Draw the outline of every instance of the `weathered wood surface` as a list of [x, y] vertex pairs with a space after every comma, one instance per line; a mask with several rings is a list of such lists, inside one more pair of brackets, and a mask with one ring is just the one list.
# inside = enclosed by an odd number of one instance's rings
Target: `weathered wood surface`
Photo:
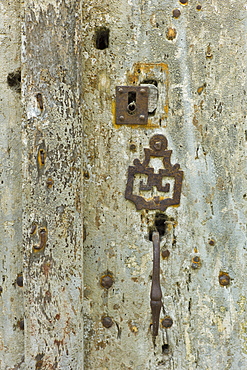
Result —
[[81, 149], [82, 127], [80, 116], [80, 100], [79, 79], [80, 69], [77, 64], [80, 57], [80, 44], [77, 35], [80, 31], [80, 1], [43, 1], [39, 3], [26, 0], [23, 5], [24, 20], [22, 48], [22, 68], [24, 115], [23, 128], [23, 222], [24, 256], [25, 316], [25, 369], [83, 369], [82, 326], [82, 238], [81, 215]]
[[[184, 5], [178, 1], [90, 1], [44, 0], [39, 3], [28, 0], [20, 2], [3, 0], [0, 5], [1, 37], [1, 131], [0, 146], [1, 204], [0, 227], [1, 262], [0, 303], [0, 366], [2, 370], [19, 369], [151, 370], [236, 369], [245, 370], [247, 366], [246, 230], [247, 205], [246, 162], [246, 2], [235, 0], [184, 1]], [[172, 164], [179, 163], [184, 174], [180, 206], [166, 210], [165, 234], [162, 238], [161, 248], [170, 252], [168, 258], [161, 259], [161, 279], [163, 302], [161, 317], [170, 316], [174, 322], [170, 329], [159, 328], [159, 334], [154, 343], [150, 328], [151, 320], [150, 297], [152, 266], [152, 243], [149, 238], [155, 222], [155, 211], [137, 211], [134, 204], [124, 198], [128, 168], [136, 158], [144, 159], [144, 148], [148, 148], [150, 139], [155, 133], [167, 136]], [[156, 111], [145, 127], [115, 126], [115, 86], [157, 82], [159, 94]], [[109, 274], [114, 284], [108, 289], [102, 287], [102, 277]], [[20, 104], [19, 79], [20, 57], [22, 57], [22, 108]], [[95, 35], [109, 28], [109, 46], [103, 36], [97, 43]], [[101, 324], [106, 315], [114, 321], [109, 329]], [[23, 273], [25, 286], [21, 287], [15, 281]], [[82, 254], [82, 215], [84, 219], [84, 250]], [[16, 79], [7, 83], [7, 77], [11, 72]], [[84, 174], [84, 188], [82, 193], [81, 170]], [[83, 192], [84, 209], [82, 214], [81, 201]], [[153, 166], [161, 164], [152, 159]], [[84, 275], [84, 300], [82, 293]]]
[[22, 241], [22, 211], [21, 200], [22, 172], [21, 154], [22, 150], [21, 139], [21, 112], [20, 75], [20, 52], [21, 40], [20, 17], [20, 1], [8, 1], [2, 0], [0, 6], [0, 87], [1, 91], [0, 104], [0, 126], [1, 130], [0, 139], [0, 247], [1, 254], [0, 263], [0, 369], [12, 369], [23, 361], [24, 349], [24, 333], [22, 329], [23, 311], [23, 289], [16, 284], [17, 276], [22, 273], [23, 256]]
[[[84, 111], [85, 152], [84, 210], [86, 237], [84, 246], [85, 314], [85, 369], [174, 369], [178, 370], [207, 369], [245, 369], [247, 365], [246, 350], [246, 198], [246, 128], [245, 124], [246, 106], [246, 38], [246, 1], [209, 1], [201, 2], [190, 0], [184, 6], [178, 1], [85, 1], [84, 8], [85, 41], [84, 64]], [[127, 170], [135, 158], [143, 159], [143, 148], [147, 148], [150, 137], [155, 134], [164, 134], [168, 140], [168, 149], [173, 150], [171, 162], [180, 164], [184, 174], [183, 186], [180, 207], [167, 209], [167, 229], [161, 246], [169, 249], [171, 255], [161, 263], [164, 312], [161, 318], [168, 314], [173, 320], [173, 326], [166, 330], [161, 328], [154, 348], [150, 330], [151, 314], [149, 304], [152, 264], [152, 245], [149, 239], [149, 228], [153, 225], [155, 212], [137, 211], [132, 203], [124, 199]], [[139, 84], [147, 80], [157, 80], [159, 92], [158, 108], [146, 127], [117, 127], [113, 124], [115, 87], [119, 85]], [[95, 32], [100, 25], [109, 28], [109, 47], [101, 50], [95, 48]], [[114, 285], [107, 290], [101, 287], [100, 280], [107, 272], [113, 275]], [[102, 326], [101, 317], [105, 315], [110, 316], [115, 324], [108, 330]], [[224, 286], [219, 285], [219, 278], [224, 272], [230, 275], [230, 285]]]

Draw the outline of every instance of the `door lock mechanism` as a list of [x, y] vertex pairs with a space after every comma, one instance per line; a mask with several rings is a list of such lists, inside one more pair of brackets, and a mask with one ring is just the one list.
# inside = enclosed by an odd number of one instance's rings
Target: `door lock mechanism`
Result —
[[149, 90], [148, 86], [116, 86], [116, 124], [121, 125], [127, 124], [130, 125], [146, 125], [148, 121], [148, 104]]

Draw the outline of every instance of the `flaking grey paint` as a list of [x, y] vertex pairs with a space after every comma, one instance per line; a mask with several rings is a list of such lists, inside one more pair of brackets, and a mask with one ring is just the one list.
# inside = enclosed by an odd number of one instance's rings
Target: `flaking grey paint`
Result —
[[[3, 0], [0, 7], [1, 31], [1, 137], [0, 142], [1, 168], [1, 288], [0, 294], [1, 314], [1, 369], [62, 369], [126, 369], [140, 370], [247, 369], [246, 272], [246, 93], [246, 5], [244, 1], [190, 0], [184, 6], [178, 1], [88, 1], [44, 0], [39, 3], [29, 0], [8, 2]], [[152, 263], [152, 245], [149, 234], [155, 222], [155, 212], [137, 211], [134, 204], [124, 198], [128, 168], [137, 157], [142, 161], [150, 139], [155, 133], [167, 136], [172, 163], [179, 163], [184, 174], [180, 206], [166, 210], [166, 231], [161, 242], [162, 250], [169, 250], [168, 257], [161, 260], [161, 281], [164, 305], [161, 317], [170, 316], [174, 324], [168, 329], [161, 328], [154, 344], [150, 328], [151, 321], [150, 298]], [[115, 126], [115, 86], [146, 83], [156, 79], [159, 95], [156, 110], [145, 127]], [[7, 84], [7, 75], [22, 67], [22, 108], [20, 102], [20, 92]], [[95, 33], [100, 27], [109, 28], [109, 43], [105, 49], [96, 49]], [[100, 284], [104, 275], [112, 277], [113, 285], [107, 289]], [[104, 316], [110, 316], [114, 324], [108, 329], [101, 324]], [[24, 287], [17, 286], [16, 279], [21, 272], [24, 277]], [[230, 285], [222, 286], [222, 273], [230, 277]], [[85, 175], [82, 192], [81, 172]], [[84, 235], [82, 235], [82, 216], [84, 220]], [[84, 275], [84, 302], [82, 291]], [[24, 331], [21, 323], [24, 318]]]

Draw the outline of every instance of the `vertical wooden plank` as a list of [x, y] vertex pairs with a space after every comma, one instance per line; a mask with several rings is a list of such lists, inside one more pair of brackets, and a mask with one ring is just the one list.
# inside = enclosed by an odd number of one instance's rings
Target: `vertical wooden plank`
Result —
[[23, 97], [24, 101], [23, 166], [24, 177], [23, 192], [23, 223], [24, 245], [25, 323], [25, 360], [27, 369], [82, 369], [83, 358], [82, 343], [82, 263], [81, 192], [81, 151], [82, 123], [80, 117], [80, 94], [78, 61], [80, 57], [80, 45], [77, 35], [80, 31], [80, 1], [43, 1], [39, 3], [27, 0], [24, 3], [23, 52]]
[[[84, 76], [85, 126], [85, 208], [84, 212], [86, 233], [85, 247], [85, 337], [86, 369], [187, 369], [245, 369], [247, 365], [246, 354], [246, 289], [245, 285], [246, 255], [246, 87], [245, 61], [246, 57], [246, 17], [245, 2], [232, 0], [224, 4], [220, 1], [156, 1], [101, 1], [86, 1], [84, 6], [85, 44], [84, 63], [86, 72]], [[150, 279], [152, 268], [152, 246], [149, 240], [149, 229], [154, 226], [155, 212], [137, 211], [134, 205], [124, 199], [127, 171], [135, 158], [143, 159], [143, 149], [148, 147], [150, 136], [163, 133], [168, 139], [168, 149], [172, 150], [172, 163], [179, 163], [184, 174], [181, 202], [179, 208], [168, 208], [166, 212], [166, 231], [161, 244], [162, 248], [170, 250], [170, 256], [161, 261], [161, 278], [164, 308], [161, 318], [170, 315], [174, 325], [168, 329], [161, 328], [154, 345], [149, 327], [151, 319], [149, 303]], [[158, 108], [146, 127], [115, 126], [114, 121], [115, 86], [120, 85], [137, 85], [148, 80], [156, 80], [159, 92]], [[108, 289], [102, 286], [102, 278], [107, 274], [113, 277], [113, 285]], [[104, 316], [112, 317], [113, 325], [108, 329], [101, 324]], [[104, 41], [104, 29], [109, 29], [109, 42], [96, 41], [100, 31]]]
[[[0, 142], [0, 246], [1, 253], [0, 264], [0, 369], [15, 369], [23, 362], [24, 356], [23, 308], [23, 290], [21, 286], [22, 260], [22, 231], [21, 180], [22, 176], [21, 171], [21, 124], [20, 61], [21, 32], [20, 25], [20, 2], [15, 0], [10, 2], [3, 0], [0, 5], [0, 87], [1, 91], [0, 104], [0, 125], [1, 129]], [[15, 282], [18, 276], [18, 284]]]

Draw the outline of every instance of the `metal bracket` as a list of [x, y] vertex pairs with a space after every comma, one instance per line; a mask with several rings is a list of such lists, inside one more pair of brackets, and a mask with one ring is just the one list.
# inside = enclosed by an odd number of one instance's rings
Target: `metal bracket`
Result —
[[149, 88], [146, 86], [116, 86], [116, 124], [121, 125], [125, 124], [132, 125], [146, 125], [148, 121], [148, 104]]
[[162, 293], [160, 283], [160, 236], [158, 232], [153, 232], [152, 236], [153, 246], [153, 268], [152, 283], [150, 297], [150, 304], [152, 313], [153, 335], [153, 336], [157, 336], [158, 335], [159, 323], [160, 312], [162, 307]]
[[[165, 136], [161, 135], [154, 135], [150, 140], [150, 148], [144, 148], [145, 158], [143, 162], [138, 159], [134, 159], [134, 166], [129, 166], [128, 173], [128, 179], [125, 194], [125, 198], [134, 202], [137, 210], [145, 209], [165, 211], [169, 206], [176, 206], [180, 204], [181, 188], [182, 187], [183, 173], [180, 169], [180, 164], [171, 165], [170, 159], [172, 152], [171, 150], [167, 150], [167, 140]], [[151, 157], [161, 158], [162, 160], [164, 168], [159, 169], [158, 173], [154, 172], [154, 168], [150, 167], [150, 161]], [[154, 187], [160, 192], [160, 196], [146, 197], [142, 193], [151, 193]], [[135, 182], [140, 175], [146, 177], [146, 183], [143, 179], [139, 180], [138, 190], [134, 185]], [[166, 181], [173, 180], [173, 188], [172, 190], [169, 182]]]

